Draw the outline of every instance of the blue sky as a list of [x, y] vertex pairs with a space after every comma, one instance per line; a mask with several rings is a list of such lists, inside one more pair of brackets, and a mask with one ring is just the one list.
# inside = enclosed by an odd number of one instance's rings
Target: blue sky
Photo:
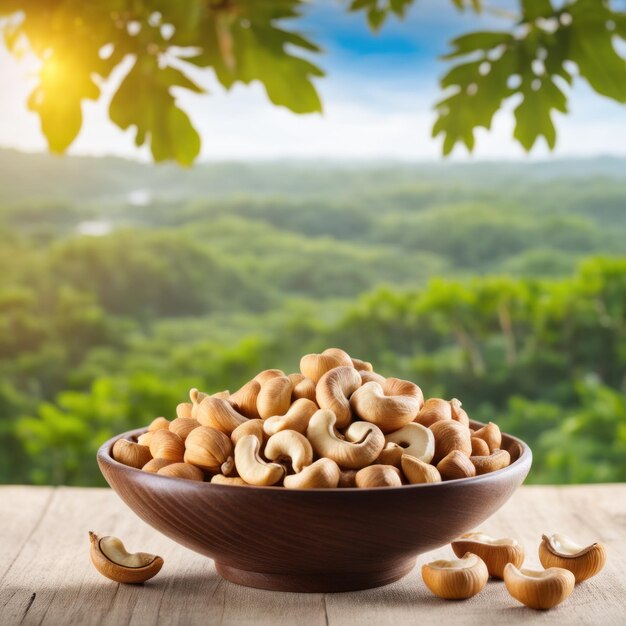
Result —
[[416, 74], [435, 76], [442, 65], [436, 58], [446, 52], [449, 39], [462, 33], [470, 26], [480, 25], [485, 28], [496, 28], [502, 21], [485, 15], [477, 16], [469, 12], [461, 13], [451, 8], [443, 0], [419, 0], [402, 21], [391, 15], [380, 31], [374, 35], [367, 24], [364, 13], [350, 13], [341, 9], [339, 3], [331, 1], [312, 3], [308, 10], [304, 28], [305, 32], [321, 43], [327, 54], [332, 70], [363, 76], [372, 63], [377, 72], [406, 77], [406, 64], [417, 70]]
[[[430, 139], [430, 129], [435, 118], [432, 107], [440, 95], [437, 82], [447, 65], [437, 57], [447, 51], [449, 39], [472, 30], [507, 28], [510, 22], [498, 17], [457, 12], [444, 0], [418, 0], [403, 22], [391, 17], [378, 35], [372, 35], [362, 14], [347, 14], [345, 4], [335, 0], [312, 1], [297, 28], [322, 45], [325, 52], [315, 60], [329, 74], [316, 83], [324, 101], [324, 115], [297, 116], [269, 104], [260, 85], [238, 86], [226, 93], [209, 74], [198, 72], [193, 76], [211, 92], [209, 97], [186, 95], [179, 98], [203, 136], [202, 159], [330, 158], [439, 159], [441, 150], [440, 139]], [[571, 115], [555, 117], [560, 135], [555, 156], [586, 156], [598, 154], [626, 154], [626, 108], [596, 95], [580, 80], [571, 93], [570, 105]], [[46, 149], [37, 118], [26, 111], [24, 103], [30, 87], [28, 77], [35, 69], [31, 59], [18, 64], [0, 46], [0, 145], [32, 150]], [[85, 126], [70, 152], [80, 154], [114, 154], [147, 159], [147, 151], [134, 149], [132, 132], [121, 133], [106, 117], [107, 100], [84, 105]], [[475, 158], [529, 158], [512, 140], [511, 107], [495, 117], [492, 132], [478, 130]], [[543, 144], [536, 147], [530, 158], [543, 158], [550, 155]], [[454, 158], [467, 159], [464, 149], [456, 148]], [[121, 71], [112, 77], [114, 82], [122, 77]], [[508, 0], [497, 6], [516, 5]]]

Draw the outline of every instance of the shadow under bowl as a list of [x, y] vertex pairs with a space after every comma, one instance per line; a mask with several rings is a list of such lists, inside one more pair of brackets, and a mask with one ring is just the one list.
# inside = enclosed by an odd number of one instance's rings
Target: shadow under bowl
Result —
[[[157, 475], [123, 465], [112, 458], [111, 449], [119, 438], [133, 439], [144, 432], [145, 428], [121, 434], [103, 444], [97, 454], [98, 464], [107, 482], [141, 519], [179, 544], [214, 559], [218, 573], [229, 581], [256, 588], [300, 592], [336, 592], [370, 588], [388, 584], [406, 575], [414, 566], [418, 555], [442, 546], [477, 526], [499, 509], [523, 482], [532, 466], [532, 452], [523, 441], [503, 433], [502, 448], [509, 450], [514, 460], [508, 467], [482, 476], [430, 484], [407, 485], [393, 488], [289, 490], [279, 487], [234, 486], [206, 483]], [[482, 424], [471, 422], [473, 429]]]

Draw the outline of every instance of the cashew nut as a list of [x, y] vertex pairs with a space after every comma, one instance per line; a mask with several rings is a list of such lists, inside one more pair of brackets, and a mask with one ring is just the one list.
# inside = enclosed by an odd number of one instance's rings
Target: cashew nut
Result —
[[473, 433], [472, 437], [478, 438], [484, 440], [487, 444], [491, 452], [501, 447], [501, 432], [497, 424], [490, 422], [489, 423]]
[[317, 404], [305, 398], [302, 398], [295, 401], [284, 415], [280, 416], [272, 416], [263, 421], [263, 429], [266, 434], [271, 436], [280, 431], [287, 430], [293, 430], [303, 434], [305, 433], [311, 416], [318, 410]]
[[169, 424], [169, 430], [174, 433], [178, 435], [183, 441], [185, 441], [189, 433], [194, 429], [200, 426], [200, 424], [197, 420], [193, 418], [178, 417]]
[[435, 442], [434, 456], [432, 460], [435, 465], [452, 450], [457, 450], [469, 457], [471, 453], [471, 439], [469, 429], [458, 422], [450, 419], [438, 421], [434, 423], [430, 426]]
[[174, 462], [182, 462], [185, 451], [185, 444], [179, 436], [168, 430], [162, 429], [155, 431], [150, 441], [150, 452], [153, 458], [160, 458], [167, 459]]
[[193, 405], [189, 402], [185, 402], [177, 404], [176, 411], [177, 418], [192, 418], [192, 409]]
[[558, 567], [553, 567], [543, 570], [537, 570], [519, 569], [511, 563], [507, 563], [504, 569], [503, 576], [506, 587], [511, 596], [523, 604], [531, 608], [544, 610], [552, 608], [565, 600], [574, 590], [575, 582], [575, 576], [568, 570]]
[[342, 428], [346, 426], [351, 422], [352, 414], [349, 398], [361, 385], [361, 378], [357, 371], [350, 365], [337, 367], [327, 372], [320, 378], [316, 388], [316, 395], [317, 403], [321, 409], [331, 409], [337, 418], [337, 427]]
[[332, 369], [342, 366], [349, 366], [353, 369], [352, 360], [348, 354], [342, 350], [337, 348], [330, 348], [319, 354], [309, 354], [302, 357], [300, 363], [300, 367], [302, 374], [317, 384], [324, 374]]
[[143, 471], [156, 474], [159, 470], [168, 465], [169, 465], [175, 462], [165, 459], [152, 459], [142, 467]]
[[293, 385], [292, 396], [292, 403], [301, 398], [305, 398], [313, 402], [316, 402], [316, 384], [310, 379], [299, 373], [288, 374]]
[[397, 430], [413, 421], [419, 412], [421, 404], [421, 389], [412, 383], [398, 379], [388, 378], [384, 387], [373, 381], [365, 383], [352, 394], [350, 404], [353, 410], [361, 419], [374, 423], [385, 433]]
[[307, 466], [313, 462], [313, 451], [310, 443], [302, 434], [293, 430], [281, 430], [268, 439], [264, 452], [265, 457], [272, 461], [285, 461], [290, 460], [295, 473], [299, 473]]
[[289, 408], [291, 403], [291, 396], [293, 388], [293, 382], [286, 376], [276, 376], [262, 383], [257, 399], [257, 410], [260, 417], [264, 419], [272, 416], [285, 414]]
[[422, 566], [422, 578], [430, 591], [441, 598], [458, 600], [470, 598], [480, 592], [486, 585], [489, 575], [485, 563], [477, 556], [468, 552], [461, 559], [441, 560], [433, 561]]
[[312, 464], [306, 467], [299, 473], [285, 477], [284, 482], [284, 487], [289, 489], [336, 488], [339, 483], [341, 472], [339, 468], [335, 462], [328, 458], [321, 458]]
[[260, 385], [264, 385], [267, 381], [273, 378], [286, 375], [283, 371], [279, 369], [269, 369], [259, 372], [253, 379], [260, 383]]
[[407, 455], [403, 455], [401, 459], [401, 464], [402, 470], [408, 482], [412, 484], [431, 483], [441, 482], [442, 478], [437, 468], [412, 456]]
[[486, 456], [490, 454], [490, 450], [488, 444], [482, 439], [472, 436], [471, 439], [471, 456]]
[[459, 422], [465, 426], [469, 428], [469, 418], [467, 413], [462, 407], [462, 403], [458, 399], [454, 398], [450, 401], [451, 413], [452, 419]]
[[558, 567], [568, 570], [574, 575], [577, 584], [599, 573], [606, 563], [606, 549], [602, 543], [595, 542], [584, 547], [576, 543], [566, 536], [557, 533], [550, 536], [542, 535], [542, 541], [539, 547], [539, 558], [543, 568]]
[[125, 439], [118, 439], [115, 443], [112, 449], [112, 455], [115, 460], [125, 465], [139, 469], [148, 463], [152, 458], [150, 450], [148, 446], [132, 442]]
[[356, 479], [357, 470], [351, 469], [345, 470], [340, 470], [341, 473], [337, 487], [342, 488], [349, 488], [356, 487], [355, 477]]
[[392, 465], [399, 468], [401, 464], [401, 458], [404, 453], [404, 448], [396, 443], [391, 442], [387, 442], [375, 462], [377, 464], [388, 465]]
[[230, 435], [237, 426], [247, 421], [247, 418], [237, 412], [227, 400], [222, 399], [209, 396], [203, 399], [198, 408], [196, 414], [196, 419], [204, 426], [208, 426], [216, 429], [228, 435]]
[[524, 560], [524, 548], [513, 538], [494, 538], [479, 531], [467, 533], [450, 543], [454, 553], [459, 557], [468, 552], [475, 554], [485, 562], [490, 576], [502, 579], [504, 568], [508, 562], [520, 568]]
[[476, 474], [480, 475], [492, 472], [508, 466], [511, 462], [511, 458], [509, 452], [505, 450], [494, 450], [492, 453], [486, 456], [471, 456], [470, 458], [476, 469]]
[[435, 438], [433, 432], [429, 429], [418, 423], [412, 422], [399, 429], [386, 435], [385, 439], [387, 443], [391, 443], [398, 444], [402, 449], [403, 454], [412, 456], [424, 462], [429, 463], [433, 458], [435, 451]]
[[191, 417], [197, 418], [197, 412], [199, 404], [207, 397], [210, 395], [200, 391], [196, 388], [192, 388], [189, 392], [189, 396], [192, 404], [191, 413]]
[[424, 403], [423, 393], [420, 387], [413, 382], [393, 377], [388, 377], [382, 387], [386, 396], [405, 396], [417, 400], [420, 410]]
[[373, 371], [373, 367], [371, 363], [355, 358], [351, 358], [352, 363], [353, 367], [359, 371], [364, 371], [371, 372]]
[[229, 437], [222, 432], [211, 427], [202, 426], [193, 430], [187, 437], [185, 445], [184, 461], [213, 473], [221, 472], [227, 475], [232, 469], [233, 446]]
[[476, 470], [469, 457], [458, 450], [453, 450], [439, 462], [436, 467], [441, 476], [442, 480], [449, 480], [473, 477], [476, 475]]
[[163, 559], [158, 556], [142, 552], [134, 553], [128, 552], [120, 539], [111, 536], [99, 537], [94, 533], [90, 531], [89, 536], [91, 546], [90, 551], [91, 560], [98, 571], [104, 576], [116, 582], [133, 584], [142, 583], [156, 575], [160, 570], [163, 564]]
[[173, 463], [165, 465], [156, 472], [159, 475], [199, 481], [204, 481], [204, 474], [200, 468], [191, 464], [183, 462], [184, 463]]
[[291, 373], [287, 375], [288, 377], [291, 381], [294, 387], [299, 383], [306, 379], [306, 378], [303, 374], [299, 372], [294, 372], [296, 373]]
[[149, 447], [153, 435], [155, 431], [149, 432], [151, 431], [147, 431], [137, 437], [137, 443], [142, 446]]
[[246, 435], [253, 435], [257, 437], [261, 443], [266, 439], [264, 431], [264, 424], [262, 419], [251, 419], [239, 425], [231, 434], [231, 440], [234, 446], [240, 438]]
[[315, 452], [320, 456], [329, 458], [335, 461], [340, 467], [350, 469], [360, 469], [371, 463], [378, 457], [384, 446], [385, 441], [383, 433], [376, 425], [365, 422], [353, 422], [342, 436], [335, 430], [336, 417], [332, 410], [326, 409], [320, 409], [311, 417], [307, 430], [307, 437], [312, 445]]
[[244, 486], [248, 484], [242, 478], [238, 477], [233, 477], [225, 476], [222, 474], [217, 474], [212, 477], [210, 482], [214, 484], [218, 484], [239, 485]]
[[267, 463], [260, 457], [260, 441], [255, 435], [245, 435], [238, 440], [234, 451], [236, 468], [240, 477], [247, 483], [253, 485], [264, 486], [273, 485], [281, 481], [285, 473], [285, 469], [282, 465], [275, 463]]
[[396, 467], [389, 465], [370, 465], [361, 469], [356, 473], [355, 480], [356, 486], [359, 488], [398, 487], [402, 485], [400, 471]]
[[170, 422], [166, 418], [162, 417], [157, 417], [152, 421], [148, 427], [148, 432], [154, 432], [158, 430], [163, 429], [168, 430]]
[[370, 382], [376, 382], [380, 384], [384, 388], [387, 379], [383, 376], [377, 373], [378, 372], [363, 370], [359, 370], [358, 372], [361, 378], [363, 384]]
[[251, 419], [256, 419], [260, 417], [257, 408], [257, 399], [262, 385], [257, 380], [252, 379], [230, 396], [229, 401], [232, 405], [234, 409], [243, 415]]
[[426, 400], [416, 417], [415, 421], [427, 427], [429, 427], [437, 421], [452, 419], [452, 410], [450, 402], [446, 400], [438, 398], [431, 398]]
[[387, 378], [373, 371], [367, 371], [361, 370], [358, 372], [361, 377], [363, 385], [368, 382], [377, 382], [382, 388], [386, 396], [402, 395], [406, 395], [417, 399], [421, 408], [424, 403], [423, 393], [419, 387], [413, 382], [393, 377]]

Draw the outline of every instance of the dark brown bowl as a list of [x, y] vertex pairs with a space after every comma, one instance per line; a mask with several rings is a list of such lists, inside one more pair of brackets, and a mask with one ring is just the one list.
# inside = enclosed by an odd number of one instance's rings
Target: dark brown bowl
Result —
[[397, 488], [289, 490], [279, 487], [234, 486], [206, 483], [151, 474], [121, 464], [112, 458], [111, 451], [116, 439], [137, 437], [145, 428], [118, 435], [105, 443], [97, 453], [98, 464], [107, 482], [140, 518], [178, 543], [214, 559], [218, 573], [226, 579], [239, 584], [272, 590], [306, 592], [332, 592], [371, 588], [392, 582], [407, 574], [415, 566], [416, 556], [444, 545], [482, 522], [500, 508], [523, 482], [531, 467], [532, 455], [530, 448], [517, 438], [504, 434], [502, 447], [510, 451], [514, 462], [504, 469], [478, 477], [433, 484], [408, 485]]

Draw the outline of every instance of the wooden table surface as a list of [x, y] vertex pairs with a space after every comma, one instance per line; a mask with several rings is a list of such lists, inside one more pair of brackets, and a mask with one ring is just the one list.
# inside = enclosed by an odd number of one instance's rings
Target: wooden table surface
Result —
[[[453, 555], [448, 546], [419, 557], [417, 567], [404, 579], [379, 589], [335, 594], [291, 594], [244, 588], [222, 580], [216, 573], [213, 562], [174, 543], [143, 523], [108, 489], [2, 486], [0, 492], [0, 624], [114, 624], [272, 624], [323, 625], [363, 624], [400, 626], [404, 624], [533, 624], [626, 624], [626, 484], [617, 485], [521, 488], [504, 507], [480, 527], [492, 535], [518, 538], [527, 551], [526, 567], [539, 567], [537, 548], [542, 533], [563, 532], [583, 543], [601, 540], [607, 545], [608, 561], [604, 570], [596, 577], [578, 586], [568, 600], [552, 611], [540, 612], [525, 608], [509, 596], [502, 582], [492, 580], [480, 594], [467, 601], [443, 601], [431, 595], [421, 580], [420, 566], [422, 562]], [[166, 561], [159, 575], [141, 587], [120, 585], [103, 578], [92, 566], [89, 557], [88, 530], [122, 537], [130, 551], [147, 551], [160, 554]]]

